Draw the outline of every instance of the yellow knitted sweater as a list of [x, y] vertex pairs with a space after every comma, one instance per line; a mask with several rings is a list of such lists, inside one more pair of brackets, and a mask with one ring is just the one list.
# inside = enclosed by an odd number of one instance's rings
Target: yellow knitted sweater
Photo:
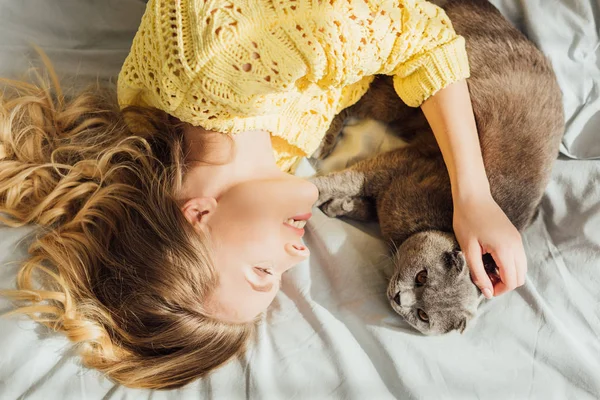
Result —
[[392, 75], [396, 92], [409, 106], [417, 106], [440, 89], [470, 75], [464, 39], [456, 34], [443, 10], [422, 0], [150, 0], [118, 80], [118, 98], [121, 106], [138, 105], [155, 107], [193, 125], [220, 132], [233, 133], [249, 130], [265, 130], [271, 133], [277, 161], [281, 169], [291, 169], [299, 157], [309, 155], [317, 148], [336, 113], [353, 104], [365, 93], [375, 74]]

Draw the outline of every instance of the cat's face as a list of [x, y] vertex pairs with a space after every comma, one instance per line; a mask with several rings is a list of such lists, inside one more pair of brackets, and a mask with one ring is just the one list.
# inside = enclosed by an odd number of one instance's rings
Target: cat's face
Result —
[[453, 234], [437, 231], [428, 231], [413, 235], [400, 246], [394, 258], [395, 272], [388, 287], [387, 295], [393, 309], [404, 318], [412, 326], [424, 334], [437, 335], [456, 330], [463, 332], [469, 322], [474, 316], [483, 296], [471, 280], [468, 266]]

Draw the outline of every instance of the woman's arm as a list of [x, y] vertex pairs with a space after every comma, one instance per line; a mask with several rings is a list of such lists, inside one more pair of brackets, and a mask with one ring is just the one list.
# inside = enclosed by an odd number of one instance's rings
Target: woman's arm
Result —
[[[440, 148], [450, 176], [454, 209], [454, 230], [458, 241], [465, 255], [475, 283], [482, 291], [487, 298], [502, 294], [524, 284], [527, 263], [520, 234], [492, 198], [483, 162], [474, 116], [467, 85], [464, 79], [446, 87], [424, 102], [421, 107], [433, 131]], [[502, 281], [494, 287], [485, 271], [481, 256], [486, 253], [490, 253], [498, 266]]]

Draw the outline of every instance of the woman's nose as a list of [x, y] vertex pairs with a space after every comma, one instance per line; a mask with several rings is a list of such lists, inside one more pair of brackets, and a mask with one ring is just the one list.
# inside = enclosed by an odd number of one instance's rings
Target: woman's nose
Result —
[[309, 198], [311, 201], [313, 205], [315, 204], [319, 197], [319, 192], [317, 187], [314, 183], [310, 182], [309, 183], [310, 187], [309, 192]]

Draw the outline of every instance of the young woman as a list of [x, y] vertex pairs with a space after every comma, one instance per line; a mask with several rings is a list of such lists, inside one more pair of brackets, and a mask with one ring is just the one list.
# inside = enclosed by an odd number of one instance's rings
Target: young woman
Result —
[[[526, 263], [520, 236], [490, 195], [465, 78], [469, 75], [464, 39], [456, 35], [442, 10], [423, 0], [367, 1], [257, 1], [151, 0], [118, 80], [119, 109], [112, 94], [91, 91], [67, 100], [55, 79], [53, 87], [8, 81], [0, 110], [0, 211], [6, 224], [18, 226], [32, 222], [42, 227], [18, 276], [18, 290], [3, 293], [24, 304], [16, 310], [62, 332], [79, 345], [84, 363], [131, 387], [176, 388], [206, 373], [243, 351], [258, 318], [273, 300], [283, 273], [310, 254], [302, 242], [303, 227], [319, 194], [311, 183], [289, 174], [299, 158], [313, 153], [336, 113], [360, 99], [376, 74], [393, 75], [397, 93], [409, 106], [421, 106], [440, 144], [452, 183], [456, 234], [465, 253], [475, 281], [487, 297], [511, 290], [524, 282]], [[481, 254], [491, 252], [500, 268], [502, 282], [494, 288], [483, 270]], [[479, 224], [485, 215], [485, 229]]]

